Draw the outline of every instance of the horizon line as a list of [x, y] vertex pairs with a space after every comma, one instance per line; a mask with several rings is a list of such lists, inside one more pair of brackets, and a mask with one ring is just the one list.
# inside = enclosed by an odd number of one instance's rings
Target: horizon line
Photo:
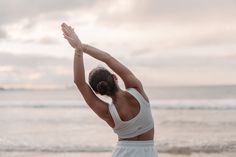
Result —
[[[50, 87], [52, 86], [38, 87], [8, 87], [0, 86], [0, 91], [15, 91], [13, 90], [19, 91], [23, 90], [28, 91], [38, 91], [42, 90], [48, 91], [61, 90], [65, 90], [76, 89], [76, 87], [74, 86], [58, 86]], [[160, 85], [152, 86], [148, 85], [143, 87], [148, 89], [152, 88], [197, 88], [201, 87], [204, 88], [224, 87], [236, 87], [236, 84], [207, 84], [204, 84], [200, 85]]]

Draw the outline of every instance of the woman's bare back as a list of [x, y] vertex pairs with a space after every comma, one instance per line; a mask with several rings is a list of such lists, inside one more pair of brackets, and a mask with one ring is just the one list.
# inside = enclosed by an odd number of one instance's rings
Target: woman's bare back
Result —
[[[137, 99], [135, 98], [129, 93], [125, 91], [122, 91], [122, 92], [118, 97], [116, 102], [113, 102], [115, 105], [117, 111], [122, 121], [128, 121], [134, 118], [139, 114], [140, 110], [140, 105]], [[122, 139], [123, 138], [119, 138], [119, 140], [153, 140], [154, 134], [154, 128], [142, 134], [135, 137]], [[113, 128], [115, 125], [113, 120], [113, 122]]]

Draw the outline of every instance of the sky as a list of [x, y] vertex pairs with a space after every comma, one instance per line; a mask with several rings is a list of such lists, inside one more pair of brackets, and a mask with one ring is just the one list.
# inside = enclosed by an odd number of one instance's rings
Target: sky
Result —
[[[48, 1], [44, 0], [0, 0], [0, 87], [11, 88], [60, 88], [73, 86], [73, 77], [72, 68], [74, 51], [64, 39], [60, 27], [61, 23], [65, 22], [72, 25], [83, 43], [86, 43], [105, 51], [112, 55], [124, 64], [129, 67], [142, 82], [144, 86], [187, 86], [210, 85], [236, 85], [236, 0], [230, 0], [140, 0], [52, 0]], [[89, 56], [85, 56], [85, 64], [86, 76], [90, 70], [98, 65], [105, 65]]]

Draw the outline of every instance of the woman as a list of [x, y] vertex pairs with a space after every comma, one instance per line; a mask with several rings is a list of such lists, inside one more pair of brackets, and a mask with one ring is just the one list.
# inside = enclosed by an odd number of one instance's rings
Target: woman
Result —
[[[74, 59], [74, 82], [87, 103], [92, 110], [111, 127], [118, 136], [119, 140], [116, 147], [113, 151], [113, 157], [157, 157], [157, 152], [153, 142], [154, 134], [154, 124], [152, 116], [148, 97], [145, 93], [141, 83], [131, 71], [117, 60], [107, 53], [86, 44], [82, 44], [72, 27], [64, 23], [61, 25], [64, 37], [75, 50]], [[109, 72], [107, 69], [99, 67], [92, 70], [89, 75], [89, 81], [90, 87], [85, 80], [85, 76], [83, 58], [84, 53], [107, 64], [115, 73], [121, 77], [124, 82], [126, 90], [123, 90], [119, 87], [116, 75]], [[112, 103], [107, 103], [97, 97], [94, 93], [104, 95], [111, 97]]]

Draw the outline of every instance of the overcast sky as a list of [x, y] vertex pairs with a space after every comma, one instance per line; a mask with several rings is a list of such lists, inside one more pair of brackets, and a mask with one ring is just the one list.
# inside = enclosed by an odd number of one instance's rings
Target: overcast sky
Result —
[[[199, 85], [209, 85], [236, 84], [236, 0], [230, 0], [116, 0], [52, 0], [48, 1], [44, 0], [0, 0], [0, 86], [9, 87], [61, 87], [73, 85], [72, 72], [72, 66], [73, 50], [66, 42], [63, 37], [60, 28], [61, 22], [66, 22], [74, 27], [82, 41], [108, 52], [130, 68], [142, 81], [145, 86]], [[102, 64], [87, 55], [85, 58], [86, 69], [86, 73], [98, 64]]]

